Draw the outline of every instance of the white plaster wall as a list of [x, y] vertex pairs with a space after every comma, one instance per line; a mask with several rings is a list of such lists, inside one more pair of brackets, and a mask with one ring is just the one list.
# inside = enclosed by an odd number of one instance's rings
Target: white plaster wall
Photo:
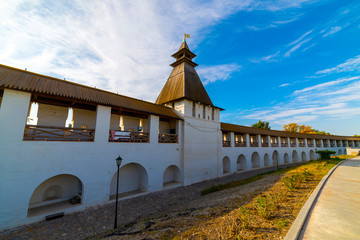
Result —
[[66, 121], [68, 114], [68, 108], [66, 107], [57, 106], [39, 103], [38, 106], [38, 116], [37, 114], [38, 120], [37, 125], [40, 126], [48, 126], [61, 127], [65, 127]]
[[138, 130], [138, 129], [140, 122], [140, 118], [136, 117], [129, 116], [125, 116], [123, 117], [124, 121], [124, 130], [127, 131], [131, 130], [137, 132]]
[[292, 154], [294, 150], [297, 152], [298, 158], [298, 162], [302, 161], [301, 160], [301, 156], [302, 152], [305, 152], [307, 162], [310, 158], [310, 151], [322, 150], [326, 150], [326, 149], [338, 152], [339, 148], [343, 153], [344, 151], [343, 147], [330, 147], [326, 148], [322, 147], [221, 147], [221, 158], [222, 160], [225, 156], [229, 157], [231, 164], [231, 172], [235, 172], [237, 168], [237, 161], [238, 157], [242, 154], [245, 156], [248, 169], [251, 169], [251, 157], [254, 152], [258, 152], [260, 156], [261, 167], [264, 167], [264, 158], [265, 154], [268, 154], [270, 158], [270, 162], [272, 162], [272, 156], [275, 150], [279, 153], [279, 164], [284, 164], [284, 154], [287, 153], [289, 157], [289, 163], [293, 163]]
[[45, 201], [47, 196], [45, 194], [46, 190], [53, 186], [59, 186], [61, 189], [61, 196], [58, 197], [61, 198], [70, 198], [79, 194], [82, 190], [82, 185], [79, 181], [75, 176], [67, 175], [60, 175], [55, 177], [54, 177], [45, 181], [38, 186], [34, 191], [32, 197], [31, 195], [30, 204], [38, 203], [44, 201]]
[[[57, 142], [35, 141], [22, 141], [31, 94], [17, 91], [5, 90], [2, 106], [0, 110], [0, 189], [7, 194], [0, 194], [0, 216], [7, 216], [0, 218], [0, 230], [44, 219], [44, 215], [31, 218], [27, 218], [27, 212], [30, 200], [34, 190], [43, 182], [54, 176], [62, 174], [70, 174], [76, 176], [83, 184], [83, 195], [82, 204], [69, 209], [64, 210], [64, 213], [81, 210], [87, 207], [109, 202], [111, 181], [117, 169], [115, 159], [120, 155], [123, 159], [123, 166], [129, 163], [136, 163], [144, 167], [148, 176], [148, 192], [163, 190], [163, 173], [167, 167], [173, 165], [182, 166], [182, 156], [180, 144], [157, 144], [157, 137], [158, 129], [152, 129], [156, 141], [149, 143], [126, 143], [108, 142], [111, 108], [98, 106], [96, 120], [95, 142]], [[154, 117], [152, 126], [158, 126], [158, 117]]]
[[360, 151], [360, 148], [354, 148], [356, 147], [352, 148], [347, 147], [346, 149], [346, 153], [349, 155], [358, 155]]
[[[120, 168], [119, 173], [119, 193], [123, 193], [137, 190], [142, 191], [147, 191], [148, 177], [148, 175], [145, 169], [141, 166], [135, 163], [130, 163]], [[110, 195], [112, 195], [116, 194], [116, 188], [117, 172], [115, 172], [112, 178], [110, 186]]]
[[110, 129], [115, 130], [120, 130], [120, 115], [115, 114], [111, 114], [110, 125]]
[[81, 128], [82, 125], [87, 125], [87, 128], [92, 129], [96, 128], [95, 127], [96, 111], [84, 110], [86, 109], [73, 108], [73, 114], [74, 128]]
[[174, 165], [170, 166], [165, 170], [165, 171], [163, 175], [163, 182], [166, 183], [176, 181], [176, 182], [180, 182], [181, 177], [180, 176], [180, 171], [178, 167]]
[[220, 123], [218, 122], [189, 117], [184, 117], [185, 122], [184, 125], [184, 143], [183, 147], [184, 155], [184, 184], [186, 185], [206, 180], [217, 177], [222, 169], [222, 157], [220, 161], [220, 151], [221, 138]]
[[160, 121], [159, 124], [159, 133], [170, 133], [170, 122], [164, 121]]

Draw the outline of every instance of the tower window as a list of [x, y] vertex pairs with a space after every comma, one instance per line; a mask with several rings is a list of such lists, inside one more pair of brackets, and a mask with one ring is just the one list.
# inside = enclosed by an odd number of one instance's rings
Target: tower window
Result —
[[214, 108], [212, 108], [212, 120], [214, 120]]
[[203, 119], [205, 119], [206, 111], [205, 105], [203, 105]]
[[196, 106], [196, 104], [197, 103], [193, 102], [192, 112], [192, 116], [195, 117], [196, 113], [196, 108], [195, 110]]

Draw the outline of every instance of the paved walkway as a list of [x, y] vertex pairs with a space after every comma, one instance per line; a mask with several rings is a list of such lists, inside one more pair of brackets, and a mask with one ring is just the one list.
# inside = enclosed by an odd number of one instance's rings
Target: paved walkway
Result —
[[309, 218], [305, 224], [303, 232], [300, 235], [300, 239], [309, 239], [313, 240], [322, 239], [330, 240], [355, 239], [360, 239], [360, 157], [357, 157], [344, 162], [336, 169], [330, 177], [322, 190], [313, 210]]

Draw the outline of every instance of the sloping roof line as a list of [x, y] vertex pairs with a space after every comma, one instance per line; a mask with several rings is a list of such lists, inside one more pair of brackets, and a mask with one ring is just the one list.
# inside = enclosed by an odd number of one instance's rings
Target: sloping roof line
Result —
[[98, 89], [83, 85], [63, 80], [56, 78], [35, 73], [15, 68], [0, 64], [0, 88], [6, 88], [25, 91], [35, 93], [39, 93], [73, 99], [101, 105], [117, 107], [156, 115], [178, 119], [182, 119], [173, 109], [160, 105], [133, 98]]
[[360, 140], [360, 137], [348, 136], [329, 135], [311, 134], [295, 133], [283, 131], [275, 130], [269, 130], [244, 126], [226, 123], [221, 123], [221, 127], [222, 131], [240, 133], [244, 133], [260, 135], [266, 135], [280, 137], [302, 138], [317, 139], [321, 139], [342, 140]]
[[197, 56], [191, 52], [187, 46], [186, 42], [183, 42], [179, 50], [175, 54], [171, 55], [176, 58], [176, 61], [170, 66], [174, 67], [168, 79], [158, 97], [156, 101], [157, 104], [163, 104], [181, 99], [187, 99], [205, 104], [205, 105], [214, 106], [194, 67], [198, 65], [192, 61], [192, 57]]

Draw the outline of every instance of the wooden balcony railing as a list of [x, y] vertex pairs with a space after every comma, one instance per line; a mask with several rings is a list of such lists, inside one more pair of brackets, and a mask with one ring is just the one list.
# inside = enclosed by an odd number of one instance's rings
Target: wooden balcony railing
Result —
[[288, 143], [281, 143], [281, 147], [288, 147]]
[[176, 134], [159, 134], [158, 138], [158, 142], [161, 143], [177, 143], [178, 141], [178, 135]]
[[331, 147], [335, 147], [335, 144], [333, 143], [332, 142]]
[[271, 147], [279, 147], [279, 143], [271, 143]]
[[269, 147], [269, 143], [262, 143], [262, 145], [261, 143], [262, 147]]
[[224, 140], [223, 141], [223, 147], [230, 147], [230, 141]]
[[308, 147], [314, 147], [314, 144], [312, 143], [308, 143]]
[[326, 143], [324, 143], [323, 145], [324, 147], [328, 147], [330, 146]]
[[296, 143], [290, 143], [291, 148], [292, 147], [296, 147]]
[[319, 143], [316, 143], [316, 147], [321, 147], [323, 146]]
[[305, 147], [305, 143], [299, 143], [299, 147]]
[[126, 131], [110, 130], [109, 138], [109, 142], [124, 142], [141, 143], [145, 143], [149, 142], [149, 133], [143, 132], [132, 132]]
[[252, 143], [250, 143], [250, 147], [258, 147], [260, 145], [256, 142]]
[[94, 141], [94, 137], [95, 129], [75, 128], [55, 127], [43, 126], [39, 126], [25, 125], [24, 140], [45, 141]]
[[235, 147], [246, 147], [246, 142], [236, 141], [235, 143]]

